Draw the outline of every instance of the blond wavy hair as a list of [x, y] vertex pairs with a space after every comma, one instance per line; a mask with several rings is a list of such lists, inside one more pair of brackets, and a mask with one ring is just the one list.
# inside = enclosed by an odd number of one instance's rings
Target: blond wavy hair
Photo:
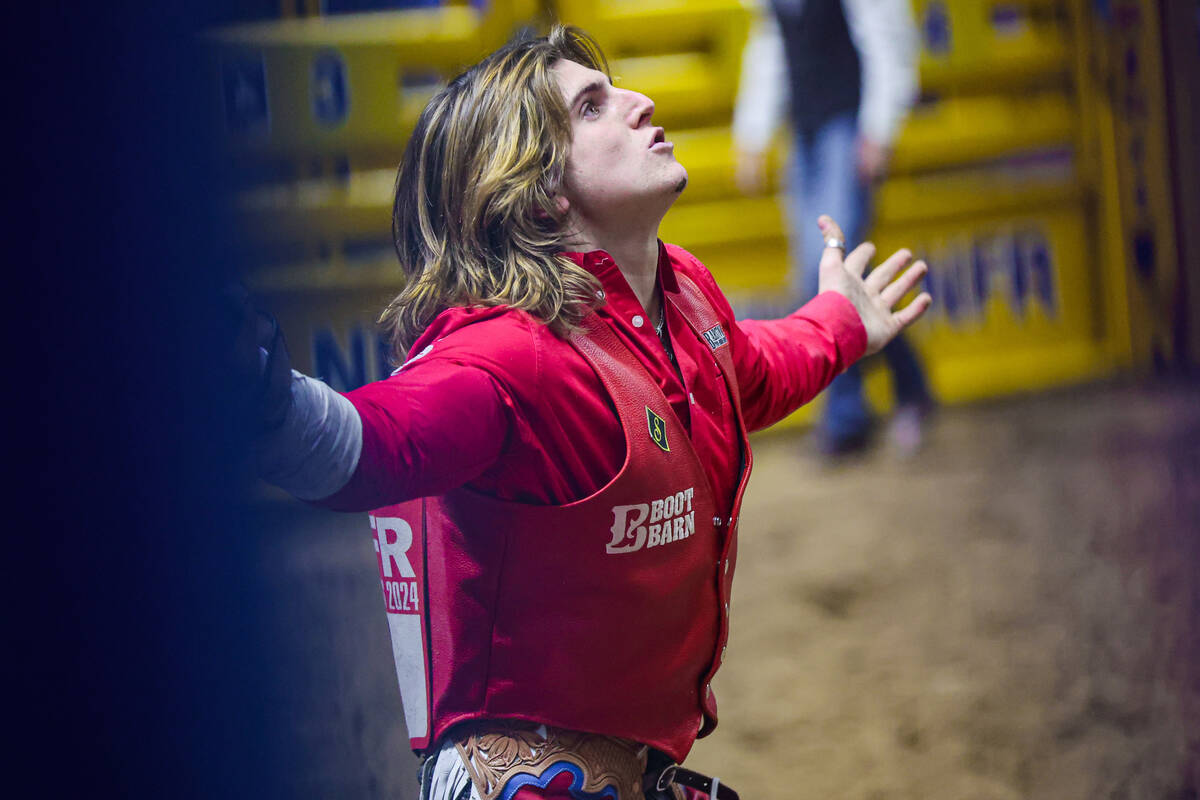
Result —
[[378, 320], [398, 363], [437, 314], [450, 306], [507, 306], [525, 310], [561, 335], [573, 331], [597, 303], [598, 281], [564, 255], [568, 223], [554, 199], [562, 184], [572, 134], [569, 114], [551, 66], [562, 58], [608, 73], [608, 65], [596, 41], [578, 28], [557, 26], [546, 37], [520, 39], [504, 46], [450, 82], [426, 106], [406, 147], [397, 175], [392, 222], [393, 240], [406, 283]]

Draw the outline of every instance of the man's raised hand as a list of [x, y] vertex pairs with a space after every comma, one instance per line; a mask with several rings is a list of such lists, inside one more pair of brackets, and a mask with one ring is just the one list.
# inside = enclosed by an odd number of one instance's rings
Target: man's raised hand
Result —
[[830, 217], [823, 215], [818, 220], [818, 226], [827, 244], [823, 251], [819, 268], [819, 291], [835, 291], [850, 300], [859, 314], [867, 333], [867, 355], [877, 352], [928, 309], [931, 303], [931, 296], [924, 291], [905, 307], [897, 311], [891, 310], [927, 273], [927, 264], [919, 260], [904, 269], [913, 258], [909, 250], [899, 250], [864, 276], [867, 265], [875, 253], [875, 246], [869, 243], [862, 244], [843, 256], [845, 240], [840, 228]]

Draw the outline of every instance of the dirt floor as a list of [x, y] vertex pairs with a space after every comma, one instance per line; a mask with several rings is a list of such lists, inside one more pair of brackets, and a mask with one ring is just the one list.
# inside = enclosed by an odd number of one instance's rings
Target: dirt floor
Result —
[[[801, 434], [768, 435], [757, 440], [755, 476], [746, 500], [728, 656], [715, 684], [723, 716], [714, 736], [698, 742], [687, 765], [719, 776], [749, 800], [816, 798], [971, 800], [1108, 798], [1194, 800], [1200, 792], [1200, 386], [1118, 384], [940, 411], [932, 421], [925, 449], [905, 460], [885, 448], [832, 467], [815, 459]], [[284, 687], [292, 714], [278, 748], [293, 777], [292, 796], [414, 798], [414, 759], [408, 754], [367, 521], [269, 503], [261, 513], [273, 533], [265, 539], [264, 560], [279, 602], [279, 645], [288, 658]]]

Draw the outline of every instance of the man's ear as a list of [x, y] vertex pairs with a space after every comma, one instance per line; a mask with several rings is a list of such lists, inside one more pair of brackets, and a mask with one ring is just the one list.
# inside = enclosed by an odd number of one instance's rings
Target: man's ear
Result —
[[[570, 205], [569, 200], [561, 194], [554, 194], [553, 198], [556, 209], [561, 217], [565, 217], [569, 211]], [[543, 220], [548, 218], [549, 214], [539, 207], [534, 211], [537, 218]]]

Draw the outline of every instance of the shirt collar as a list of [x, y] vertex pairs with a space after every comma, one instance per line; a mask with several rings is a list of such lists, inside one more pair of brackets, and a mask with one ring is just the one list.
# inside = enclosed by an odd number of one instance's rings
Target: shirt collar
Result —
[[[632, 291], [612, 256], [605, 251], [599, 249], [586, 252], [564, 252], [565, 256], [600, 280], [602, 287], [606, 294], [632, 294]], [[664, 292], [678, 293], [678, 285], [674, 271], [664, 243], [658, 239], [659, 254], [658, 263], [658, 283]]]

